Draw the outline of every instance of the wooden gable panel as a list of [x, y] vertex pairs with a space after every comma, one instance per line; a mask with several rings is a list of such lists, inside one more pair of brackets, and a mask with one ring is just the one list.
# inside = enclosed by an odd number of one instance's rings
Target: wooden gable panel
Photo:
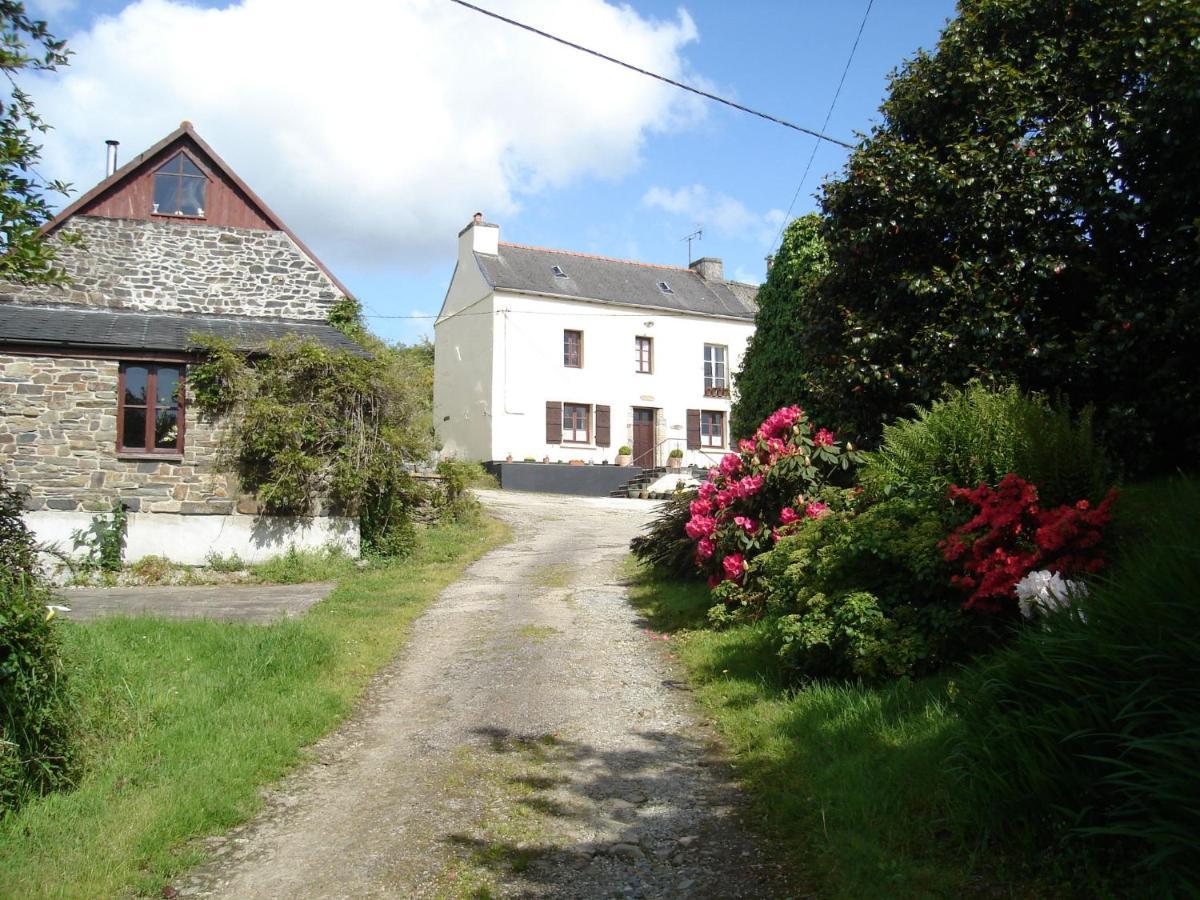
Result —
[[[139, 219], [169, 223], [252, 228], [274, 230], [274, 225], [234, 182], [227, 177], [198, 146], [185, 135], [162, 149], [123, 179], [75, 211], [76, 215]], [[203, 218], [153, 214], [154, 175], [159, 168], [183, 150], [208, 178], [205, 200], [205, 214]]]

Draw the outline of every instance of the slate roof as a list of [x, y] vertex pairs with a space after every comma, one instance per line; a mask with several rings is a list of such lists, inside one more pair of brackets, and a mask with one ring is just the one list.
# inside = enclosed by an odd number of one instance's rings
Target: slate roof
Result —
[[198, 334], [217, 336], [231, 341], [240, 349], [249, 351], [264, 348], [268, 342], [290, 334], [314, 338], [327, 347], [364, 353], [359, 345], [327, 324], [193, 314], [150, 313], [80, 307], [72, 308], [0, 304], [0, 344], [34, 344], [58, 348], [117, 349], [184, 352], [194, 347], [192, 336]]
[[[559, 295], [601, 302], [753, 320], [755, 313], [754, 297], [758, 288], [734, 282], [710, 281], [689, 269], [635, 262], [500, 242], [498, 255], [474, 254], [481, 270], [493, 288]], [[666, 293], [659, 286], [659, 282], [667, 282], [672, 292]], [[566, 277], [555, 276], [553, 266], [559, 266]]]

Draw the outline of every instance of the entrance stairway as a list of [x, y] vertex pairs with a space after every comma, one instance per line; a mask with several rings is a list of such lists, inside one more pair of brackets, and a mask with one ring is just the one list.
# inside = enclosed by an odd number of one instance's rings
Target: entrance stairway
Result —
[[668, 469], [663, 466], [647, 469], [620, 488], [611, 492], [609, 496], [648, 499], [662, 499], [668, 497], [669, 493], [652, 493], [648, 491], [649, 486], [669, 472], [678, 474], [681, 479], [692, 477], [702, 479], [707, 476], [707, 469], [699, 467], [686, 467], [679, 469]]

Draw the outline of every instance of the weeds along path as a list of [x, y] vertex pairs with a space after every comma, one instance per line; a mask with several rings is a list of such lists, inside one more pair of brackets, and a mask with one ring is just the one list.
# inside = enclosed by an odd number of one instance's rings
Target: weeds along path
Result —
[[353, 721], [314, 748], [317, 762], [288, 779], [268, 797], [266, 811], [251, 824], [211, 843], [212, 861], [176, 884], [181, 895], [238, 898], [432, 897], [791, 897], [776, 866], [741, 825], [743, 800], [672, 670], [667, 642], [653, 641], [626, 600], [619, 573], [629, 542], [653, 508], [637, 502], [484, 491], [484, 505], [515, 527], [514, 543], [483, 556], [419, 620], [408, 648], [377, 680]]

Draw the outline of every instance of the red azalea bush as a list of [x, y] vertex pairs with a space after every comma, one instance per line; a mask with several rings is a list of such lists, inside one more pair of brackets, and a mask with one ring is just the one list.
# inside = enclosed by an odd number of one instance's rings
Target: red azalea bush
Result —
[[840, 445], [828, 429], [815, 429], [797, 405], [778, 409], [762, 423], [752, 438], [739, 441], [738, 452], [726, 454], [699, 488], [697, 499], [692, 501], [685, 533], [696, 543], [696, 565], [707, 577], [711, 587], [725, 581], [741, 582], [748, 560], [773, 547], [783, 530], [805, 517], [814, 518], [824, 515], [829, 508], [814, 496], [836, 473], [846, 471], [860, 458], [849, 442]]
[[954, 576], [953, 583], [969, 594], [963, 608], [995, 613], [1016, 609], [1015, 585], [1031, 571], [1046, 570], [1066, 575], [1095, 572], [1105, 564], [1099, 548], [1116, 493], [1111, 490], [1100, 504], [1092, 508], [1087, 500], [1046, 510], [1039, 508], [1037, 487], [1010, 472], [995, 489], [982, 485], [972, 490], [951, 485], [950, 499], [963, 500], [978, 508], [975, 516], [952, 532], [939, 546], [948, 562], [961, 564], [964, 574]]

